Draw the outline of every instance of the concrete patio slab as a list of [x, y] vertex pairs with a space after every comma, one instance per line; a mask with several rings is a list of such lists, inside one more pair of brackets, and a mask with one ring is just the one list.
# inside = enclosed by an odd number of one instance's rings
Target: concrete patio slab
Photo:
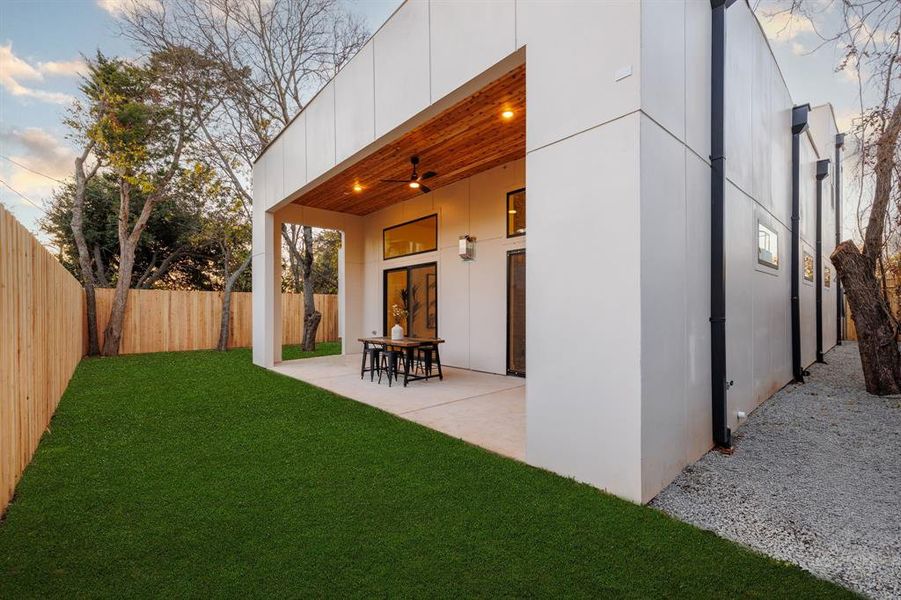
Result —
[[370, 373], [360, 378], [360, 354], [352, 354], [285, 361], [276, 365], [274, 371], [405, 418], [508, 457], [523, 461], [525, 457], [525, 379], [445, 367], [443, 382], [436, 379], [412, 382], [406, 387], [396, 381], [390, 388], [384, 376], [381, 384], [370, 380]]

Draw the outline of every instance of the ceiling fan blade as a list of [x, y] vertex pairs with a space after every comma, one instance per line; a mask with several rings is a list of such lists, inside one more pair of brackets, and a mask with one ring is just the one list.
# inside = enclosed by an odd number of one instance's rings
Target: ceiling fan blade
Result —
[[420, 180], [427, 179], [431, 178], [437, 175], [437, 173], [433, 171], [427, 171], [420, 176]]
[[423, 193], [429, 193], [431, 190], [432, 189], [424, 185], [420, 185], [419, 188], [419, 190]]
[[409, 180], [386, 179], [385, 179], [381, 180], [379, 180], [383, 183], [409, 183]]

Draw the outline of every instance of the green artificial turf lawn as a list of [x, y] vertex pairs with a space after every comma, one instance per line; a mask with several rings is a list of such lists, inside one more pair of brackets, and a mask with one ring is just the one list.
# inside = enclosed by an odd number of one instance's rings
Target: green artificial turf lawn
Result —
[[[851, 593], [649, 509], [618, 500], [595, 489], [501, 457], [388, 414], [251, 365], [249, 350], [150, 354], [82, 361], [0, 527], [0, 598], [52, 597], [473, 596], [756, 598], [843, 597]], [[334, 344], [318, 351], [334, 352]]]

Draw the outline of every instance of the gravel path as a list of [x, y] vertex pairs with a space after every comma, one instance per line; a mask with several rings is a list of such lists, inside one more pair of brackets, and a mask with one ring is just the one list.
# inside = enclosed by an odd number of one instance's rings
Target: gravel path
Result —
[[827, 365], [813, 365], [806, 384], [787, 386], [753, 412], [735, 435], [735, 453], [730, 456], [712, 451], [687, 469], [650, 504], [680, 519], [706, 529], [780, 559], [793, 562], [815, 574], [878, 599], [901, 598], [901, 398], [881, 398], [865, 393], [856, 343], [846, 343], [826, 354]]

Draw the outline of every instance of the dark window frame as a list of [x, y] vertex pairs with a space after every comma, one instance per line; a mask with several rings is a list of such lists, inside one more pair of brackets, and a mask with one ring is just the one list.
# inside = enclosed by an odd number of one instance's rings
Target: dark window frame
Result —
[[[383, 229], [383, 260], [390, 260], [412, 256], [432, 252], [438, 251], [438, 213], [431, 214], [395, 225], [390, 226]], [[434, 218], [435, 242], [435, 246], [430, 249], [388, 257], [386, 255], [387, 246], [386, 241], [386, 236], [388, 231], [433, 218]]]
[[512, 195], [522, 192], [526, 192], [526, 188], [523, 187], [518, 189], [507, 192], [505, 206], [505, 222], [506, 238], [512, 238], [521, 237], [526, 235], [526, 231], [519, 233], [515, 232], [511, 234], [510, 229], [510, 221], [509, 217], [510, 203], [510, 199]]
[[[389, 273], [403, 271], [407, 272], [407, 288], [409, 291], [410, 281], [410, 270], [418, 268], [431, 267], [435, 267], [436, 284], [435, 307], [435, 337], [438, 337], [439, 327], [438, 309], [439, 299], [437, 291], [438, 287], [438, 261], [431, 261], [425, 263], [389, 268], [383, 270], [383, 288], [382, 292], [383, 320], [383, 336], [387, 337], [391, 335], [388, 325], [387, 293], [388, 289], [388, 277]], [[410, 319], [411, 315], [408, 313], [407, 318], [406, 331], [410, 332]]]

